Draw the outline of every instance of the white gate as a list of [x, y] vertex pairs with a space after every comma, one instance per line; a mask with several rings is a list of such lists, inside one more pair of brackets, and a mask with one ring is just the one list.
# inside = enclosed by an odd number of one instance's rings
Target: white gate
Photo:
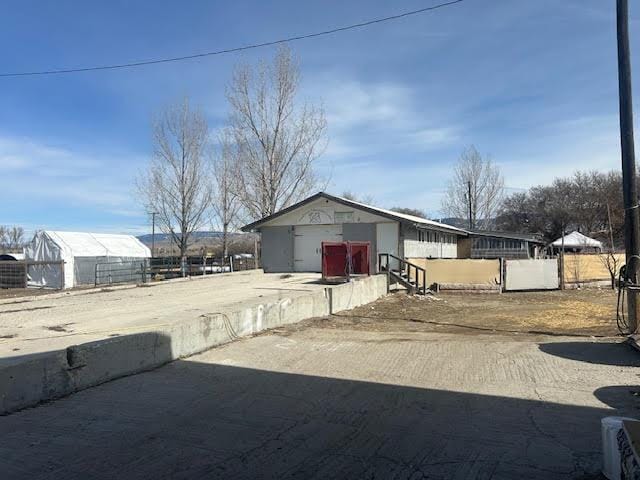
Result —
[[505, 280], [504, 287], [506, 291], [521, 290], [545, 290], [558, 289], [559, 285], [558, 264], [557, 259], [531, 259], [529, 260], [505, 260]]

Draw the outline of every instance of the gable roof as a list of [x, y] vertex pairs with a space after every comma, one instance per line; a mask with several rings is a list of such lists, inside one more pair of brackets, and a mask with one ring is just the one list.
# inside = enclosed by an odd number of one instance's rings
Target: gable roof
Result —
[[318, 199], [323, 198], [348, 206], [403, 223], [414, 225], [418, 227], [434, 229], [454, 233], [459, 235], [466, 236], [467, 232], [459, 228], [444, 224], [428, 219], [368, 205], [341, 197], [332, 195], [325, 192], [319, 192], [314, 195], [286, 208], [252, 223], [243, 226], [241, 230], [245, 232], [251, 231], [274, 219], [301, 207]]
[[572, 232], [552, 242], [551, 246], [562, 247], [562, 240], [564, 237], [564, 244], [565, 248], [602, 248], [602, 242], [592, 238], [588, 237], [577, 231]]

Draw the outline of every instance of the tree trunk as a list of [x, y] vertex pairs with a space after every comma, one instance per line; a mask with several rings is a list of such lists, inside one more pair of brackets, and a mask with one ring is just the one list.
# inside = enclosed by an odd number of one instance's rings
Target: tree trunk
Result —
[[228, 224], [224, 224], [223, 227], [222, 248], [223, 255], [223, 259], [227, 257], [228, 255]]
[[180, 245], [181, 268], [181, 273], [183, 278], [187, 276], [187, 246], [186, 242], [183, 238]]

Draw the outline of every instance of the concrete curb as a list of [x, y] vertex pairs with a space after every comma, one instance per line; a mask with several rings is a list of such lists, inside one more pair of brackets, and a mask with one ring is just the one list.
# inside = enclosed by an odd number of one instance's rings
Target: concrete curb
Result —
[[5, 414], [63, 396], [124, 376], [156, 368], [174, 360], [192, 355], [245, 336], [310, 318], [332, 314], [374, 301], [387, 294], [386, 275], [376, 275], [345, 284], [333, 286], [307, 293], [264, 303], [227, 312], [214, 312], [161, 329], [119, 336], [69, 347], [64, 350], [16, 358], [11, 364], [0, 368], [0, 414]]

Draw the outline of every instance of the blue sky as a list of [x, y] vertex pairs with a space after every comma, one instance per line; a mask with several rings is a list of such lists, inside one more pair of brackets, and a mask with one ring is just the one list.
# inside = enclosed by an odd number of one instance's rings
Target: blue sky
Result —
[[[302, 64], [302, 98], [323, 103], [327, 114], [329, 145], [318, 166], [325, 174], [331, 172], [329, 191], [339, 194], [346, 190], [373, 197], [379, 206], [409, 206], [424, 209], [433, 217], [440, 217], [440, 201], [453, 164], [463, 148], [471, 143], [501, 166], [508, 187], [519, 190], [582, 169], [611, 169], [619, 166], [615, 24], [614, 0], [468, 0], [455, 6], [385, 24], [291, 44]], [[187, 95], [206, 112], [212, 129], [223, 125], [227, 110], [223, 89], [238, 61], [253, 62], [274, 54], [273, 47], [237, 54], [141, 68], [55, 76], [0, 78], [0, 166], [4, 177], [0, 191], [0, 224], [23, 224], [29, 232], [41, 228], [141, 233], [148, 231], [148, 220], [134, 195], [133, 180], [150, 156], [150, 120], [162, 107]], [[0, 18], [0, 68], [2, 72], [74, 67], [189, 54], [312, 32], [428, 6], [438, 1], [244, 1], [67, 1], [45, 2], [5, 0]], [[631, 41], [636, 99], [640, 97], [640, 6], [631, 5]]]

